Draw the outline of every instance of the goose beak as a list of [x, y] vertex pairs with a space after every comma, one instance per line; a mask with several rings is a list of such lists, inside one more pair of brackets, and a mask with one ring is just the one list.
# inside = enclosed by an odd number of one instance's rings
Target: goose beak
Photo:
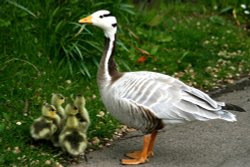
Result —
[[79, 22], [80, 23], [92, 24], [92, 16], [87, 16], [87, 17], [80, 19]]

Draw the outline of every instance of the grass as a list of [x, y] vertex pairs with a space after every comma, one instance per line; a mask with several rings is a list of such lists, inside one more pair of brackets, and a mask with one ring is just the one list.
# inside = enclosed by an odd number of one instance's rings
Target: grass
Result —
[[[60, 154], [60, 150], [51, 146], [49, 142], [34, 142], [29, 135], [29, 127], [33, 120], [40, 115], [40, 108], [43, 101], [50, 101], [51, 92], [59, 92], [68, 97], [68, 103], [72, 94], [82, 93], [86, 97], [87, 105], [92, 122], [88, 135], [89, 141], [94, 142], [98, 137], [102, 141], [108, 141], [112, 138], [114, 133], [120, 125], [105, 109], [100, 99], [95, 78], [98, 63], [102, 50], [103, 35], [101, 30], [90, 26], [86, 27], [78, 25], [77, 21], [82, 15], [86, 15], [100, 8], [107, 8], [113, 11], [118, 18], [119, 23], [118, 36], [118, 44], [116, 52], [116, 59], [121, 70], [128, 71], [149, 70], [168, 74], [179, 78], [190, 85], [206, 90], [212, 89], [224, 84], [232, 83], [236, 79], [249, 73], [250, 65], [250, 44], [249, 31], [246, 27], [249, 23], [249, 19], [240, 13], [239, 3], [235, 4], [230, 1], [222, 2], [212, 1], [212, 7], [208, 7], [208, 2], [185, 3], [177, 2], [157, 4], [151, 9], [140, 4], [134, 9], [118, 0], [114, 2], [97, 3], [93, 1], [86, 1], [87, 5], [83, 6], [76, 0], [71, 2], [59, 1], [63, 4], [57, 4], [47, 1], [32, 4], [25, 0], [16, 2], [8, 0], [0, 3], [0, 51], [0, 76], [0, 146], [0, 166], [53, 166], [57, 163], [70, 163], [64, 161], [65, 156]], [[237, 9], [237, 20], [232, 16], [233, 9]], [[90, 145], [92, 149], [101, 145]], [[231, 10], [222, 10], [231, 6]], [[237, 25], [238, 20], [241, 24]]]

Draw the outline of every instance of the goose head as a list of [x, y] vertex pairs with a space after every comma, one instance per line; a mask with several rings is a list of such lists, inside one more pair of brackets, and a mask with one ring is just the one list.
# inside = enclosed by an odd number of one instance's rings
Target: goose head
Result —
[[116, 33], [117, 29], [117, 22], [116, 17], [112, 15], [110, 11], [106, 10], [99, 10], [88, 16], [79, 20], [79, 23], [90, 24], [91, 24], [100, 28], [103, 30], [106, 37], [110, 37], [114, 35]]

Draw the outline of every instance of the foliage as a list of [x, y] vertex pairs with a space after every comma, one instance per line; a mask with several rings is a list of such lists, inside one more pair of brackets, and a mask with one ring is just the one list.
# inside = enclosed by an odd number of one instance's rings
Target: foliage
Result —
[[[71, 1], [62, 0], [58, 1], [39, 1], [35, 4], [25, 0], [18, 2], [10, 0], [6, 0], [2, 8], [9, 9], [13, 9], [11, 14], [2, 12], [3, 17], [0, 21], [0, 27], [2, 27], [2, 32], [5, 37], [12, 35], [14, 39], [7, 40], [3, 47], [8, 46], [7, 48], [3, 48], [6, 52], [7, 56], [15, 47], [15, 51], [20, 54], [14, 56], [18, 57], [23, 54], [30, 58], [37, 57], [46, 57], [50, 61], [59, 61], [58, 69], [67, 64], [71, 75], [75, 69], [75, 71], [80, 71], [84, 76], [91, 77], [90, 70], [91, 65], [88, 66], [91, 62], [97, 65], [97, 59], [98, 61], [101, 50], [101, 45], [98, 41], [102, 39], [100, 34], [96, 41], [96, 39], [90, 31], [82, 30], [87, 28], [77, 23], [77, 22], [82, 14], [87, 14], [99, 8], [105, 8], [107, 7], [118, 12], [113, 12], [122, 20], [126, 20], [126, 14], [133, 14], [131, 8], [133, 6], [125, 4], [120, 1], [113, 3], [112, 1], [108, 1], [101, 3], [96, 3], [93, 1], [86, 1], [83, 6], [82, 2], [77, 0]], [[18, 36], [13, 36], [15, 34], [19, 34], [23, 34]], [[16, 27], [9, 29], [12, 31], [8, 31], [9, 28], [14, 26]], [[32, 51], [34, 52], [27, 53], [27, 51]], [[26, 43], [30, 41], [30, 45]]]

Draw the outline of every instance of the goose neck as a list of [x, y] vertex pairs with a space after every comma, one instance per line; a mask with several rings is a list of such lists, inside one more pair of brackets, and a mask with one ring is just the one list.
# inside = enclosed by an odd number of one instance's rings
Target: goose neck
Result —
[[105, 84], [109, 84], [107, 83], [111, 82], [113, 76], [118, 73], [117, 69], [116, 64], [113, 57], [115, 48], [115, 34], [109, 35], [111, 34], [107, 35], [105, 33], [105, 47], [101, 60], [99, 67], [98, 74], [98, 84], [100, 85]]

